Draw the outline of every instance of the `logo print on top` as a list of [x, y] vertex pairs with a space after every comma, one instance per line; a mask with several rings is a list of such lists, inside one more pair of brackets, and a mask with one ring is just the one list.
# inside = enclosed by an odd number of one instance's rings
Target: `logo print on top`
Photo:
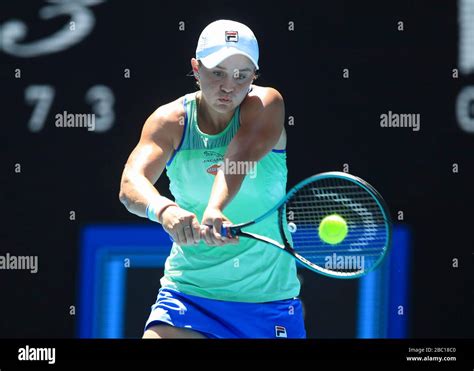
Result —
[[225, 31], [225, 41], [228, 42], [238, 42], [238, 31]]
[[220, 166], [222, 166], [218, 163], [224, 160], [223, 159], [224, 155], [219, 153], [215, 151], [206, 150], [205, 152], [204, 150], [204, 154], [205, 160], [204, 158], [203, 162], [207, 167], [206, 171], [207, 173], [215, 176]]
[[207, 150], [203, 152], [206, 157], [212, 157], [217, 158], [215, 157], [222, 159], [223, 157], [223, 155], [219, 153], [214, 151]]
[[287, 335], [286, 328], [282, 326], [275, 326], [275, 336], [278, 338], [287, 338]]
[[220, 165], [219, 164], [215, 164], [211, 166], [207, 169], [207, 173], [208, 173], [215, 176], [216, 175], [218, 170], [220, 167]]

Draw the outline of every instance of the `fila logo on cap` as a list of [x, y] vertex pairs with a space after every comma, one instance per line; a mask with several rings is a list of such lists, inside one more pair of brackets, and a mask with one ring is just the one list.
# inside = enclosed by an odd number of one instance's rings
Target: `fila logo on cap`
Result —
[[225, 41], [228, 42], [238, 42], [238, 31], [225, 31]]
[[287, 338], [287, 335], [286, 328], [282, 326], [275, 326], [275, 336], [278, 338]]

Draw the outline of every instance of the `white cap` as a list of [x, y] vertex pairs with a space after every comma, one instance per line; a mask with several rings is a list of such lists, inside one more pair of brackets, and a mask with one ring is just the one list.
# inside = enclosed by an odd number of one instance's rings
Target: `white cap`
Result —
[[241, 23], [230, 20], [218, 20], [209, 24], [202, 32], [199, 38], [196, 53], [196, 59], [201, 60], [202, 64], [207, 68], [213, 68], [229, 56], [239, 54], [248, 57], [258, 70], [259, 49], [257, 41], [251, 29]]

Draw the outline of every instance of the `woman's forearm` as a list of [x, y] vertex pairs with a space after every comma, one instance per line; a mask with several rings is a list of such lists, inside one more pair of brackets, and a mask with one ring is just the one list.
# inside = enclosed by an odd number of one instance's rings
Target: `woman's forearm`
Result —
[[124, 174], [121, 184], [120, 199], [129, 212], [141, 217], [147, 217], [146, 210], [148, 205], [152, 204], [156, 210], [162, 210], [168, 205], [176, 204], [174, 202], [160, 195], [158, 191], [145, 176], [138, 174]]
[[228, 205], [238, 192], [242, 184], [246, 174], [228, 174], [220, 168], [216, 175], [211, 192], [210, 198], [208, 203], [208, 207], [218, 209], [222, 211]]

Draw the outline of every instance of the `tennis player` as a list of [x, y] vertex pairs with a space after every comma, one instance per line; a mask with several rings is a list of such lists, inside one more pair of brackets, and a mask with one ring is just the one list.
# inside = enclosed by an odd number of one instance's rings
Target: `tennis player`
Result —
[[[254, 85], [258, 70], [259, 49], [254, 33], [245, 25], [231, 20], [218, 20], [208, 25], [200, 34], [195, 57], [191, 59], [193, 73], [200, 88], [158, 108], [145, 122], [139, 143], [129, 157], [122, 176], [120, 200], [130, 212], [161, 224], [174, 241], [166, 263], [157, 300], [145, 325], [144, 338], [302, 338], [306, 337], [301, 303], [298, 298], [300, 287], [294, 259], [288, 254], [259, 241], [243, 238], [229, 238], [219, 234], [222, 223], [236, 223], [251, 220], [271, 208], [285, 195], [287, 176], [284, 121], [285, 117], [284, 102], [279, 92], [273, 88]], [[276, 215], [246, 229], [281, 241]], [[160, 195], [154, 185], [165, 169], [170, 182], [170, 189], [175, 201]]]

